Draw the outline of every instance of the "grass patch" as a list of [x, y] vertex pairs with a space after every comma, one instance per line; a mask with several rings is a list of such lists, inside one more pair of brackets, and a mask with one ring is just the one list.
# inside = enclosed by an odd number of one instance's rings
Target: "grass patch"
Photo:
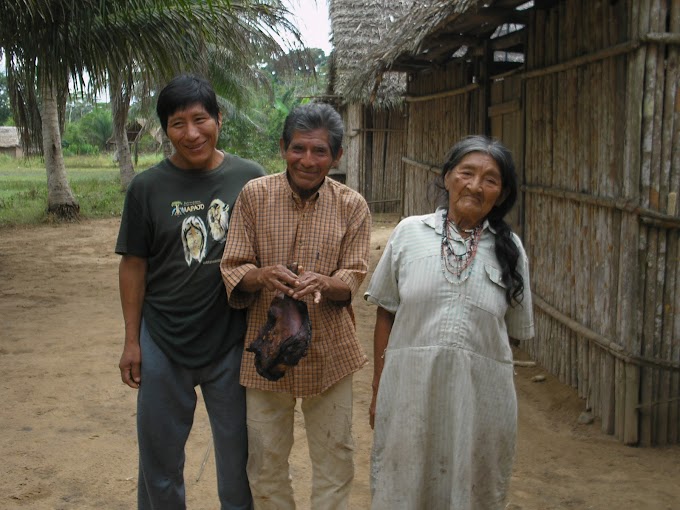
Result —
[[[15, 159], [4, 155], [0, 157], [0, 228], [4, 226], [34, 224], [48, 221], [47, 208], [47, 178], [44, 163], [40, 158]], [[123, 207], [124, 195], [120, 188], [119, 169], [117, 163], [112, 160], [111, 155], [102, 154], [93, 156], [73, 156], [64, 158], [69, 183], [80, 205], [82, 218], [99, 218], [120, 216]], [[137, 168], [142, 169], [148, 168], [160, 160], [163, 156], [151, 154], [140, 157]]]
[[[39, 158], [28, 158], [16, 159], [6, 155], [0, 155], [0, 227], [42, 223], [51, 220], [47, 214], [47, 179], [44, 161]], [[80, 206], [81, 218], [100, 218], [121, 216], [124, 199], [124, 193], [120, 190], [119, 167], [109, 154], [70, 156], [65, 157], [65, 164], [69, 183]], [[268, 173], [275, 173], [285, 170], [285, 162], [277, 155], [264, 161], [259, 161]], [[138, 171], [151, 167], [163, 158], [160, 154], [140, 155], [136, 168]]]

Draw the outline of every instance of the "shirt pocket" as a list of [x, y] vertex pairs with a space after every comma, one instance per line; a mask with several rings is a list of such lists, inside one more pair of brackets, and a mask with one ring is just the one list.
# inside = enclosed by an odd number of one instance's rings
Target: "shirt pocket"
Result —
[[477, 290], [477, 294], [473, 299], [473, 303], [478, 307], [490, 313], [499, 318], [503, 318], [507, 309], [507, 304], [505, 296], [506, 290], [506, 286], [502, 280], [502, 274], [501, 270], [489, 264], [485, 264], [483, 273], [481, 275], [479, 288]]
[[343, 240], [341, 236], [345, 233], [336, 229], [318, 237], [317, 245], [313, 245], [311, 250], [312, 262], [310, 265], [312, 271], [325, 275], [329, 275], [338, 269], [340, 253], [340, 248]]

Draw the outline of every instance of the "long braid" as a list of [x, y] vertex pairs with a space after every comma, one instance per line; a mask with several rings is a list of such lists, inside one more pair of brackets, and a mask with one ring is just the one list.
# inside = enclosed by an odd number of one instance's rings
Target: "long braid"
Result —
[[512, 237], [512, 231], [509, 225], [503, 219], [488, 217], [489, 222], [496, 232], [495, 241], [495, 254], [502, 271], [502, 280], [506, 287], [506, 300], [508, 305], [519, 304], [523, 299], [524, 284], [523, 279], [517, 268], [520, 252]]

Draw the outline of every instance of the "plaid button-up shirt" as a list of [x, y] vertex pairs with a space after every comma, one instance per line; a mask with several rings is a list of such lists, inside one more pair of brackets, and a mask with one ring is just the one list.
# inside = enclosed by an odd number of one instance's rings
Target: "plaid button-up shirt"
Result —
[[[234, 208], [221, 267], [231, 307], [248, 309], [248, 324], [245, 342], [246, 348], [253, 342], [267, 318], [267, 312], [275, 292], [263, 289], [255, 293], [246, 293], [235, 289], [244, 275], [253, 268], [281, 264], [297, 263], [306, 270], [340, 279], [348, 285], [353, 298], [368, 271], [371, 220], [368, 206], [359, 193], [327, 177], [316, 195], [304, 202], [290, 189], [285, 172], [252, 180], [243, 188]], [[243, 386], [264, 390], [290, 393], [298, 398], [320, 394], [338, 381], [362, 367], [368, 361], [358, 342], [351, 304], [334, 302], [323, 298], [320, 304], [314, 304], [312, 295], [304, 298], [308, 306], [312, 327], [312, 341], [306, 356], [294, 367], [288, 369], [285, 376], [274, 383], [258, 375], [254, 365], [254, 353], [244, 351], [240, 380]]]

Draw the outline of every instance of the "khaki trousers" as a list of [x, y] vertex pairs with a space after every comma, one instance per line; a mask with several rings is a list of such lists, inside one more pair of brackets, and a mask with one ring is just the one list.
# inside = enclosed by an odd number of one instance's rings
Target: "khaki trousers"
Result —
[[[312, 479], [311, 510], [343, 510], [348, 508], [351, 484], [354, 474], [353, 452], [354, 448], [351, 431], [352, 415], [352, 377], [350, 374], [320, 395], [303, 398], [301, 406], [304, 417], [307, 440], [312, 464]], [[248, 450], [247, 472], [256, 510], [295, 510], [288, 458], [293, 444], [294, 411], [296, 400], [292, 395], [247, 388], [246, 393], [247, 410]]]

